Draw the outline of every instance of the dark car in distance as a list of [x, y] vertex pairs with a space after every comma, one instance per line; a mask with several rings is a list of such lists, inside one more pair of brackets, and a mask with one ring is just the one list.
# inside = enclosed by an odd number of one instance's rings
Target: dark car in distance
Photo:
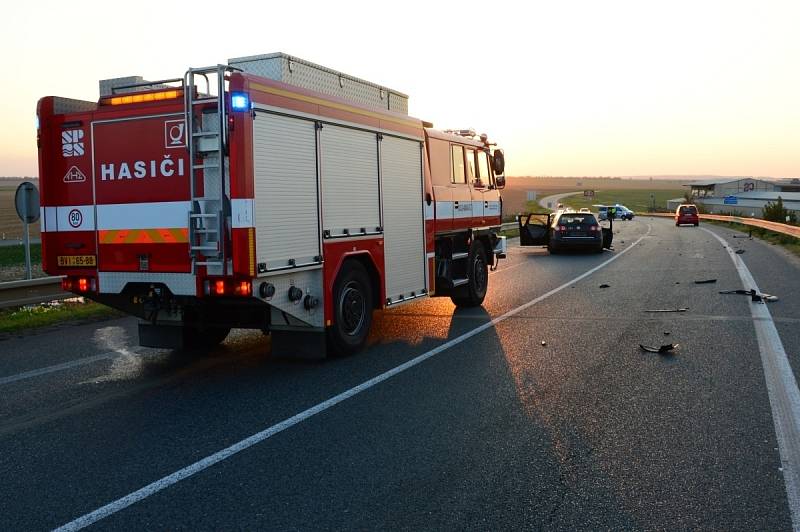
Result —
[[688, 224], [696, 226], [699, 226], [699, 216], [697, 207], [693, 204], [682, 204], [676, 209], [675, 216], [675, 223], [676, 227], [680, 225]]
[[584, 250], [599, 253], [603, 252], [603, 240], [602, 231], [598, 221], [592, 213], [562, 212], [554, 216], [549, 229], [550, 233], [547, 245], [550, 252], [555, 253], [566, 250]]

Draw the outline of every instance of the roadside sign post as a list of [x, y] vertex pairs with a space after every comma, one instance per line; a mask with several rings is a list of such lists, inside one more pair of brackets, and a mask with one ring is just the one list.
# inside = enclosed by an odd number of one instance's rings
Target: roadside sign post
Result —
[[39, 194], [38, 190], [34, 184], [26, 181], [20, 184], [15, 193], [15, 203], [16, 211], [24, 226], [23, 239], [25, 251], [26, 279], [32, 279], [32, 271], [30, 251], [29, 224], [37, 222], [40, 216], [39, 203]]

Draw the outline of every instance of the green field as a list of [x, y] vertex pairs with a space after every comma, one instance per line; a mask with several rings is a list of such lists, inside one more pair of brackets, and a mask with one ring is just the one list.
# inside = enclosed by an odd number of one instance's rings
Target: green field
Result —
[[638, 214], [648, 212], [654, 200], [656, 211], [667, 212], [667, 201], [676, 198], [682, 198], [686, 190], [678, 189], [657, 190], [649, 189], [619, 189], [621, 190], [597, 191], [594, 197], [585, 197], [581, 195], [569, 196], [562, 200], [565, 205], [576, 209], [586, 207], [594, 211], [597, 210], [591, 206], [596, 204], [611, 205], [618, 203], [624, 205]]
[[[0, 267], [8, 266], [21, 265], [25, 265], [25, 251], [23, 245], [13, 245], [9, 246], [0, 246]], [[31, 260], [32, 264], [36, 264], [41, 263], [41, 244], [31, 244]]]

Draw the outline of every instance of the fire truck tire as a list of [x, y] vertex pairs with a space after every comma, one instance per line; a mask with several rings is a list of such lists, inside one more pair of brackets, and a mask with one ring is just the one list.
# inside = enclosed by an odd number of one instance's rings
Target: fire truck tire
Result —
[[218, 345], [224, 341], [230, 331], [230, 327], [211, 327], [207, 326], [200, 329], [189, 327], [184, 328], [184, 345], [191, 350], [198, 350], [209, 349]]
[[479, 306], [483, 303], [488, 287], [488, 265], [483, 244], [478, 240], [474, 240], [470, 246], [468, 260], [467, 284], [457, 288], [455, 293], [450, 297], [454, 304], [461, 307], [474, 307]]
[[333, 324], [327, 328], [327, 338], [329, 351], [334, 356], [345, 356], [355, 353], [365, 345], [371, 325], [374, 305], [371, 284], [369, 276], [363, 265], [355, 260], [349, 260], [344, 262], [334, 284], [333, 297]]

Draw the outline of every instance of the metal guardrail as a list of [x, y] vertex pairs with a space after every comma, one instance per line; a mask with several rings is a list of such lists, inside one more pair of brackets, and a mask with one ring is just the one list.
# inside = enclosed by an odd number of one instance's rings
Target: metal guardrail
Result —
[[[798, 238], [800, 238], [800, 226], [797, 226], [753, 218], [745, 218], [736, 216], [705, 214], [699, 214], [700, 219], [720, 221], [736, 223], [750, 226], [763, 228], [775, 232]], [[641, 216], [652, 216], [674, 218], [674, 213], [642, 213]]]
[[516, 229], [518, 226], [518, 222], [514, 221], [514, 222], [501, 223], [501, 230], [507, 230]]
[[70, 297], [75, 297], [73, 293], [61, 291], [61, 276], [25, 280], [5, 282], [0, 282], [0, 308], [5, 308], [33, 304], [62, 299]]

